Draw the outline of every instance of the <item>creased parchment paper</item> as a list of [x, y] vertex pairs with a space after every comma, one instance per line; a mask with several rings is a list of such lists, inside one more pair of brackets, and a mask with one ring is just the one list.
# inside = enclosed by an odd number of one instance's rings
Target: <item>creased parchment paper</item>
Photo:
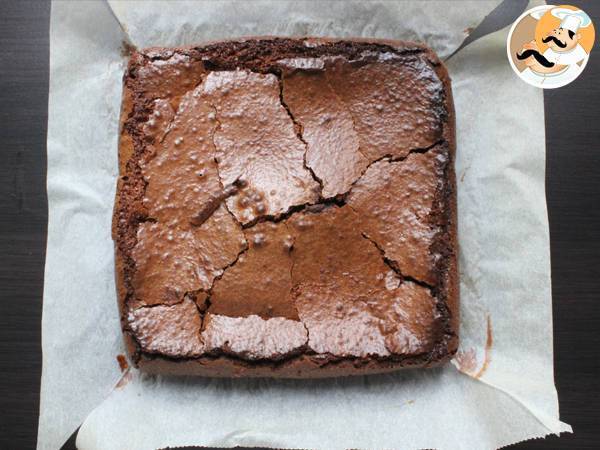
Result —
[[548, 227], [544, 187], [545, 146], [542, 92], [519, 81], [510, 69], [505, 52], [506, 29], [474, 42], [449, 60], [457, 115], [457, 162], [461, 287], [461, 349], [453, 363], [442, 369], [406, 371], [387, 375], [314, 381], [238, 380], [150, 377], [133, 370], [115, 387], [122, 377], [115, 356], [123, 352], [116, 302], [110, 225], [117, 169], [117, 140], [122, 78], [126, 60], [121, 51], [124, 40], [139, 47], [179, 45], [247, 35], [281, 35], [356, 36], [425, 41], [444, 59], [498, 2], [487, 2], [227, 2], [52, 2], [48, 153], [49, 226], [43, 314], [43, 368], [38, 449], [57, 449], [83, 421], [76, 443], [80, 449], [145, 449], [187, 445], [298, 448], [397, 448], [492, 449], [529, 438], [572, 430], [559, 420], [557, 396], [553, 380], [552, 329]]

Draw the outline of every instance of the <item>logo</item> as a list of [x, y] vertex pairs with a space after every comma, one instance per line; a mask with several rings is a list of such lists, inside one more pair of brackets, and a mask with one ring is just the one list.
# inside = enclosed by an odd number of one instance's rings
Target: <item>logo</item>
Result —
[[577, 78], [586, 66], [595, 38], [594, 26], [589, 16], [582, 10], [576, 7], [565, 5], [556, 6], [550, 5], [544, 5], [530, 9], [518, 18], [512, 26], [507, 39], [507, 53], [511, 67], [522, 80], [533, 86], [546, 89], [558, 88], [568, 84]]

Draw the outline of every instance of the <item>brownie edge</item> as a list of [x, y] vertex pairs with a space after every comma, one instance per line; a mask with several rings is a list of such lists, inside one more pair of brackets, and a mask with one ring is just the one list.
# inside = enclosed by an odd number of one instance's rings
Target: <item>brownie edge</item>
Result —
[[126, 348], [134, 365], [149, 373], [219, 377], [313, 378], [378, 373], [407, 368], [438, 366], [450, 360], [457, 350], [459, 321], [455, 157], [455, 118], [450, 81], [446, 68], [433, 52], [422, 44], [389, 40], [256, 37], [182, 48], [152, 48], [132, 53], [124, 79], [119, 141], [119, 174], [112, 225], [118, 302]]

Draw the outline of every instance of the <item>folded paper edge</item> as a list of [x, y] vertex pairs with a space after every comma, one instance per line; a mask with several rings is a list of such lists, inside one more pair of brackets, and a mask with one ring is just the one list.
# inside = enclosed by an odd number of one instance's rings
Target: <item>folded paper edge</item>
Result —
[[[52, 449], [57, 442], [62, 446], [80, 426], [85, 419], [101, 404], [107, 399], [114, 389], [110, 389], [98, 404], [90, 409], [77, 423], [67, 428], [63, 426], [59, 436], [54, 435], [52, 439], [48, 439], [48, 433], [43, 437], [47, 438], [42, 440], [42, 431], [45, 424], [43, 411], [49, 395], [43, 395], [49, 388], [44, 376], [44, 305], [47, 294], [47, 288], [46, 283], [48, 270], [48, 260], [50, 239], [48, 233], [51, 228], [51, 223], [57, 219], [52, 215], [52, 206], [58, 199], [52, 199], [50, 193], [56, 189], [52, 177], [48, 176], [51, 169], [50, 155], [48, 155], [49, 162], [46, 173], [46, 185], [48, 209], [48, 219], [46, 227], [46, 242], [44, 266], [44, 283], [42, 295], [42, 316], [40, 321], [41, 333], [40, 343], [42, 356], [42, 365], [40, 377], [39, 402], [36, 436], [36, 450]], [[52, 72], [59, 71], [60, 67], [52, 64], [52, 53], [57, 50], [52, 48], [52, 30], [55, 26], [57, 0], [52, 0], [50, 6], [49, 22], [49, 73], [48, 86], [49, 92], [47, 104], [48, 111], [50, 111], [52, 103], [56, 101], [57, 91], [53, 94], [49, 91], [56, 81], [57, 75]], [[46, 141], [46, 149], [59, 145], [60, 141], [54, 138], [54, 128], [50, 129], [50, 116], [48, 118]], [[112, 15], [123, 32], [124, 40], [128, 38], [116, 16]], [[52, 423], [52, 418], [45, 417], [45, 422]]]
[[[480, 21], [472, 26], [469, 30], [465, 30], [465, 35], [462, 41], [454, 48], [448, 50], [449, 54], [443, 57], [440, 55], [443, 60], [446, 60], [453, 56], [460, 51], [467, 45], [481, 38], [498, 31], [496, 28], [486, 33], [478, 36], [471, 40], [469, 40], [471, 33], [477, 30], [478, 27], [495, 11], [505, 3], [504, 0], [494, 0], [497, 4], [491, 7], [487, 13], [482, 17]], [[123, 19], [119, 17], [118, 12], [113, 8], [112, 4], [116, 0], [104, 0], [113, 16], [119, 25], [125, 37], [125, 43], [130, 45], [134, 48], [140, 48], [133, 41], [129, 33], [127, 25]], [[265, 36], [255, 36], [251, 34], [250, 35], [234, 36], [228, 39], [219, 39], [216, 41], [199, 41], [194, 43], [194, 45], [201, 45], [226, 40], [232, 40], [253, 37], [267, 37]], [[347, 36], [343, 39], [361, 38], [359, 36]], [[284, 0], [292, 3], [294, 0]], [[288, 36], [291, 37], [299, 37], [297, 36]], [[425, 43], [429, 46], [431, 44]]]

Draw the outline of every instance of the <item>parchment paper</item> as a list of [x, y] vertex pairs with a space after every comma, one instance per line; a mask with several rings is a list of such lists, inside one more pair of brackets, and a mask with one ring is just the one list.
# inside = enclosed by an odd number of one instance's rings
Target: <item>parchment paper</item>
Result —
[[470, 45], [449, 60], [457, 117], [457, 162], [461, 288], [461, 349], [453, 364], [441, 369], [408, 371], [385, 375], [314, 381], [238, 380], [149, 377], [132, 370], [115, 389], [122, 376], [115, 357], [123, 351], [116, 302], [110, 225], [117, 172], [117, 139], [122, 77], [126, 60], [120, 51], [124, 40], [139, 47], [179, 45], [247, 35], [292, 35], [353, 36], [419, 40], [427, 43], [444, 59], [498, 2], [168, 2], [57, 2], [52, 2], [48, 153], [49, 226], [43, 314], [43, 368], [38, 449], [58, 449], [83, 420], [76, 445], [81, 449], [145, 449], [183, 445], [315, 448], [419, 448], [478, 449], [497, 448], [517, 441], [572, 430], [559, 420], [557, 396], [553, 380], [552, 329], [548, 227], [544, 187], [545, 146], [542, 92], [521, 82], [510, 70], [505, 51], [507, 28]]

